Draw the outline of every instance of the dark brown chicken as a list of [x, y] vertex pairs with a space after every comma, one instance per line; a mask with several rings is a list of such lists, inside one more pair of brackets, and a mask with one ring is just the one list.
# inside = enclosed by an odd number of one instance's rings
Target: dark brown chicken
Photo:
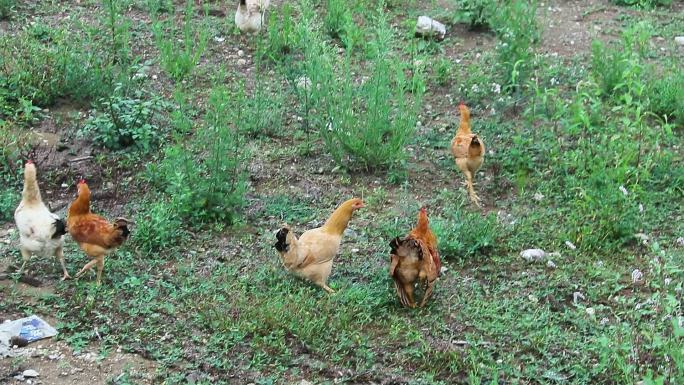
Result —
[[420, 283], [420, 286], [424, 291], [423, 297], [420, 303], [420, 307], [423, 307], [432, 294], [435, 281], [437, 280], [439, 272], [436, 266], [428, 248], [424, 242], [410, 237], [402, 238], [397, 237], [390, 242], [391, 251], [390, 258], [390, 267], [389, 272], [394, 281], [397, 294], [402, 305], [406, 307], [416, 308], [416, 302], [414, 296], [416, 283]]

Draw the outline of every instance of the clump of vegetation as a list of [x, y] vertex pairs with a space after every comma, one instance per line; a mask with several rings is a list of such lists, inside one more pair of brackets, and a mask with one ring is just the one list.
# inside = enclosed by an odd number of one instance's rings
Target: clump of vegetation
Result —
[[140, 252], [148, 254], [170, 249], [177, 245], [184, 239], [186, 223], [183, 221], [178, 212], [174, 211], [175, 206], [166, 199], [158, 199], [147, 202], [144, 202], [142, 206], [146, 208], [135, 217], [136, 226], [132, 241]]
[[247, 187], [247, 178], [245, 172], [245, 160], [247, 155], [244, 145], [244, 139], [238, 127], [243, 118], [243, 110], [234, 104], [234, 94], [224, 87], [216, 86], [208, 99], [208, 108], [205, 118], [205, 125], [198, 129], [192, 142], [187, 147], [180, 143], [166, 148], [162, 162], [158, 166], [152, 165], [148, 166], [148, 172], [155, 184], [168, 196], [171, 209], [179, 218], [198, 224], [215, 221], [231, 224], [235, 221], [244, 202], [244, 197]]
[[646, 92], [650, 101], [650, 110], [659, 117], [664, 118], [672, 122], [681, 128], [684, 127], [684, 74], [677, 65], [676, 67], [666, 71], [664, 76], [650, 79]]
[[[376, 20], [376, 39], [371, 46], [371, 71], [369, 77], [361, 84], [355, 84], [351, 76], [352, 71], [351, 52], [347, 50], [342, 79], [333, 89], [339, 90], [339, 99], [328, 101], [329, 123], [320, 129], [328, 149], [339, 164], [349, 168], [360, 167], [368, 170], [388, 168], [399, 164], [406, 156], [405, 146], [414, 134], [422, 93], [414, 92], [411, 99], [405, 92], [412, 89], [415, 79], [408, 79], [403, 73], [409, 66], [391, 53], [393, 42], [392, 34], [383, 16], [379, 15]], [[418, 71], [414, 71], [413, 76], [418, 78], [423, 75]]]
[[480, 29], [488, 29], [491, 27], [492, 21], [498, 9], [499, 5], [496, 0], [456, 0], [457, 12], [454, 17], [454, 21], [468, 23], [471, 29], [475, 30]]
[[[160, 109], [161, 101], [155, 97], [148, 97], [144, 92], [139, 90], [130, 97], [115, 95], [99, 100], [99, 106], [85, 124], [81, 131], [81, 135], [90, 137], [93, 142], [111, 150], [119, 150], [134, 147], [143, 152], [148, 152], [161, 138], [160, 130], [155, 122]], [[120, 91], [120, 87], [114, 91]]]
[[486, 216], [476, 213], [463, 210], [454, 210], [446, 213], [443, 217], [434, 218], [431, 222], [431, 225], [440, 242], [439, 247], [441, 254], [447, 258], [462, 259], [466, 257], [481, 256], [487, 256], [496, 248], [497, 239], [500, 235], [500, 230], [496, 216], [492, 213]]
[[494, 28], [497, 34], [499, 41], [496, 48], [501, 73], [503, 80], [504, 90], [511, 92], [516, 91], [529, 77], [534, 64], [535, 50], [536, 45], [540, 42], [541, 36], [540, 28], [536, 18], [538, 3], [534, 1], [516, 1], [508, 2], [497, 9]]
[[284, 3], [279, 12], [270, 12], [269, 17], [267, 37], [260, 41], [259, 46], [258, 55], [263, 59], [267, 59], [276, 63], [283, 61], [295, 48], [295, 40], [296, 42], [293, 8], [289, 3]]
[[192, 24], [192, 17], [194, 13], [192, 1], [188, 1], [185, 12], [184, 23], [182, 33], [182, 39], [177, 39], [173, 19], [165, 23], [160, 21], [155, 22], [152, 28], [159, 51], [162, 66], [169, 75], [176, 81], [180, 81], [186, 78], [192, 71], [198, 63], [207, 46], [209, 35], [209, 30], [206, 25], [193, 30]]
[[672, 0], [613, 0], [613, 4], [628, 6], [634, 6], [644, 8], [651, 8], [659, 6], [668, 6], [672, 5]]

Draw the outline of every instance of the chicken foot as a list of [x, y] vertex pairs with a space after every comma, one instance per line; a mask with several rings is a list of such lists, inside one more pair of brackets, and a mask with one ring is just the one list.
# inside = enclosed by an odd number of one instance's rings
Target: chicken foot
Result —
[[481, 207], [480, 199], [475, 191], [474, 187], [473, 176], [471, 172], [465, 169], [464, 173], [466, 177], [466, 179], [465, 184], [468, 192], [469, 198], [470, 199], [472, 203], [479, 207]]
[[104, 256], [99, 256], [94, 258], [89, 262], [77, 273], [75, 277], [79, 278], [82, 274], [91, 269], [95, 266], [97, 266], [97, 272], [96, 285], [99, 286], [101, 282], [101, 277], [104, 265]]

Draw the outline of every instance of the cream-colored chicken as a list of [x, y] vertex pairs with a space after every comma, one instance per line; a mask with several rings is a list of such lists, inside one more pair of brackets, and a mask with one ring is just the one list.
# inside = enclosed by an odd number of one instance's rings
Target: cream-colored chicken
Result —
[[54, 256], [59, 259], [63, 272], [63, 280], [70, 277], [66, 269], [63, 251], [63, 236], [66, 232], [64, 222], [57, 215], [50, 212], [43, 202], [37, 181], [37, 172], [34, 163], [29, 161], [25, 164], [24, 179], [24, 185], [22, 199], [14, 214], [15, 222], [19, 232], [20, 240], [20, 246], [23, 262], [19, 271], [23, 272], [26, 265], [32, 255], [43, 257]]
[[280, 229], [276, 235], [277, 240], [275, 247], [279, 253], [284, 267], [288, 270], [316, 284], [329, 293], [334, 293], [334, 290], [327, 286], [327, 281], [332, 269], [333, 260], [340, 247], [342, 236], [355, 210], [362, 208], [364, 204], [361, 199], [355, 198], [342, 203], [331, 215], [322, 227], [309, 230], [303, 233], [298, 240], [290, 228], [286, 226]]
[[256, 33], [261, 29], [264, 22], [264, 18], [265, 12], [269, 5], [270, 1], [268, 0], [239, 0], [237, 9], [235, 15], [235, 23], [240, 31], [247, 33]]

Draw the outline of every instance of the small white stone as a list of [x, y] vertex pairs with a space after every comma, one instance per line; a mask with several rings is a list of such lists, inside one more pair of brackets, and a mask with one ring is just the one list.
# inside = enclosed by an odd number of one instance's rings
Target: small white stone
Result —
[[23, 371], [22, 376], [30, 378], [38, 377], [39, 375], [40, 374], [36, 371], [32, 369], [28, 369], [28, 370]]
[[548, 260], [547, 263], [547, 267], [552, 268], [550, 269], [555, 269], [557, 267], [555, 263], [551, 260]]
[[68, 184], [64, 183], [62, 183], [61, 186], [61, 188], [68, 188]]
[[216, 42], [221, 43], [226, 40], [225, 39], [224, 37], [216, 36], [215, 35], [214, 39]]
[[545, 258], [546, 254], [544, 250], [538, 249], [528, 249], [521, 252], [520, 255], [522, 258], [529, 262], [537, 262], [541, 261]]
[[675, 41], [677, 44], [684, 45], [684, 36], [677, 36], [676, 38], [675, 36]]
[[676, 242], [680, 247], [684, 247], [684, 237], [678, 237], [676, 241]]
[[589, 307], [585, 309], [587, 315], [588, 314], [589, 316], [593, 316], [595, 315], [595, 311], [594, 308], [590, 307]]
[[567, 240], [566, 239], [565, 244], [566, 246], [572, 250], [575, 250], [576, 248], [576, 246], [571, 242]]
[[247, 61], [246, 60], [241, 58], [237, 60], [237, 65], [242, 66], [246, 65], [247, 63]]
[[538, 202], [541, 202], [544, 198], [545, 197], [542, 193], [538, 192], [534, 194], [533, 199]]
[[243, 57], [244, 55], [244, 51], [242, 50], [238, 50], [237, 54], [239, 58], [240, 57]]
[[419, 16], [416, 25], [415, 30], [417, 35], [426, 37], [429, 36], [433, 36], [440, 40], [444, 38], [446, 34], [446, 26], [443, 24], [429, 17], [425, 16]]

